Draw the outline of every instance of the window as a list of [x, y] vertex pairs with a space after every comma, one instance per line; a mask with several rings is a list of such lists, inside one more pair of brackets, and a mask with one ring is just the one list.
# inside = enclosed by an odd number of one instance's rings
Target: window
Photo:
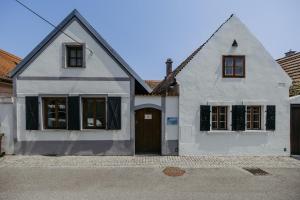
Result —
[[245, 77], [245, 56], [223, 56], [223, 77], [240, 78]]
[[81, 45], [68, 45], [70, 46], [66, 46], [67, 56], [67, 67], [83, 67], [83, 46]]
[[212, 129], [215, 130], [227, 130], [227, 107], [225, 106], [212, 106]]
[[66, 117], [66, 98], [43, 98], [44, 112], [44, 128], [49, 129], [65, 129], [67, 128]]
[[247, 129], [250, 130], [260, 130], [261, 128], [261, 106], [247, 106]]
[[83, 105], [83, 128], [86, 129], [105, 129], [106, 127], [106, 99], [104, 98], [84, 98], [82, 99]]

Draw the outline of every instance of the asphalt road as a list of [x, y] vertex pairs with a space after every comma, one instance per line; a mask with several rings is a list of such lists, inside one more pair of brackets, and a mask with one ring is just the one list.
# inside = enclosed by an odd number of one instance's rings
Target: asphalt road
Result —
[[286, 169], [288, 168], [281, 168], [263, 169], [271, 174], [267, 176], [255, 176], [240, 168], [194, 169], [185, 169], [186, 173], [180, 177], [169, 177], [162, 173], [162, 169], [158, 168], [64, 168], [34, 168], [2, 167], [0, 170], [0, 199], [6, 200], [17, 199], [24, 200], [63, 199], [67, 200], [88, 199], [100, 199], [119, 200], [123, 199], [138, 200], [142, 200], [146, 199], [157, 200], [167, 199], [174, 200], [205, 199], [203, 200], [218, 199], [265, 200], [275, 200], [279, 199], [290, 200], [300, 200], [300, 168]]

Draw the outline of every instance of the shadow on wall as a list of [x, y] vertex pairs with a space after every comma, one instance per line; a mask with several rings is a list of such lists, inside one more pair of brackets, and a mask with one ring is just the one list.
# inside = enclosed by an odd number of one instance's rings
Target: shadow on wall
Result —
[[130, 140], [115, 141], [111, 140], [101, 140], [93, 141], [90, 140], [86, 141], [20, 141], [15, 144], [15, 154], [32, 155], [131, 155], [133, 154], [132, 150], [132, 146]]

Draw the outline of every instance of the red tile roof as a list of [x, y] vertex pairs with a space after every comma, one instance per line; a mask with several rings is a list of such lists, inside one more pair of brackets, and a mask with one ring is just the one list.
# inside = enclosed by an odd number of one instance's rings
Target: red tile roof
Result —
[[152, 90], [153, 89], [162, 81], [158, 80], [145, 80], [145, 81], [149, 86]]
[[0, 49], [0, 79], [3, 80], [10, 80], [9, 76], [8, 76], [11, 70], [13, 70], [17, 64], [21, 61], [21, 58], [18, 57], [5, 51]]
[[300, 52], [298, 52], [287, 56], [286, 56], [277, 60], [277, 61], [285, 71], [292, 79], [293, 80], [293, 84], [290, 89], [290, 96], [300, 95]]

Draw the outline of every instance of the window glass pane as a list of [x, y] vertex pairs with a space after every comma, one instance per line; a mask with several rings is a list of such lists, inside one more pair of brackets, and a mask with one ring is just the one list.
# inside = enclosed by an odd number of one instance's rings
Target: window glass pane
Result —
[[70, 66], [76, 66], [76, 58], [70, 58]]
[[229, 67], [229, 66], [233, 67], [233, 57], [225, 57], [225, 67]]
[[225, 75], [233, 75], [233, 67], [232, 66], [228, 67], [230, 66], [226, 66], [225, 69]]
[[96, 127], [104, 127], [105, 125], [105, 101], [101, 99], [97, 99], [99, 100], [96, 100]]
[[244, 63], [244, 58], [242, 57], [235, 57], [235, 66], [238, 67], [243, 67]]
[[77, 49], [77, 58], [81, 58], [82, 56], [82, 49]]
[[93, 112], [94, 106], [94, 100], [92, 99], [87, 99], [87, 115], [86, 113], [87, 119], [86, 118], [87, 122], [87, 126], [89, 127], [93, 127], [94, 125], [94, 110]]
[[75, 58], [76, 56], [76, 50], [71, 48], [70, 51], [70, 57]]
[[220, 122], [219, 125], [219, 129], [225, 129], [226, 128], [225, 123], [226, 122]]
[[59, 128], [63, 128], [66, 127], [66, 107], [65, 100], [61, 100], [60, 102], [58, 99], [57, 108], [57, 113], [58, 111], [57, 115], [58, 125]]
[[217, 129], [217, 122], [212, 122], [212, 129]]
[[77, 59], [77, 66], [81, 66], [82, 64], [82, 59]]
[[242, 66], [235, 66], [235, 75], [238, 76], [243, 76], [244, 75], [243, 68]]

